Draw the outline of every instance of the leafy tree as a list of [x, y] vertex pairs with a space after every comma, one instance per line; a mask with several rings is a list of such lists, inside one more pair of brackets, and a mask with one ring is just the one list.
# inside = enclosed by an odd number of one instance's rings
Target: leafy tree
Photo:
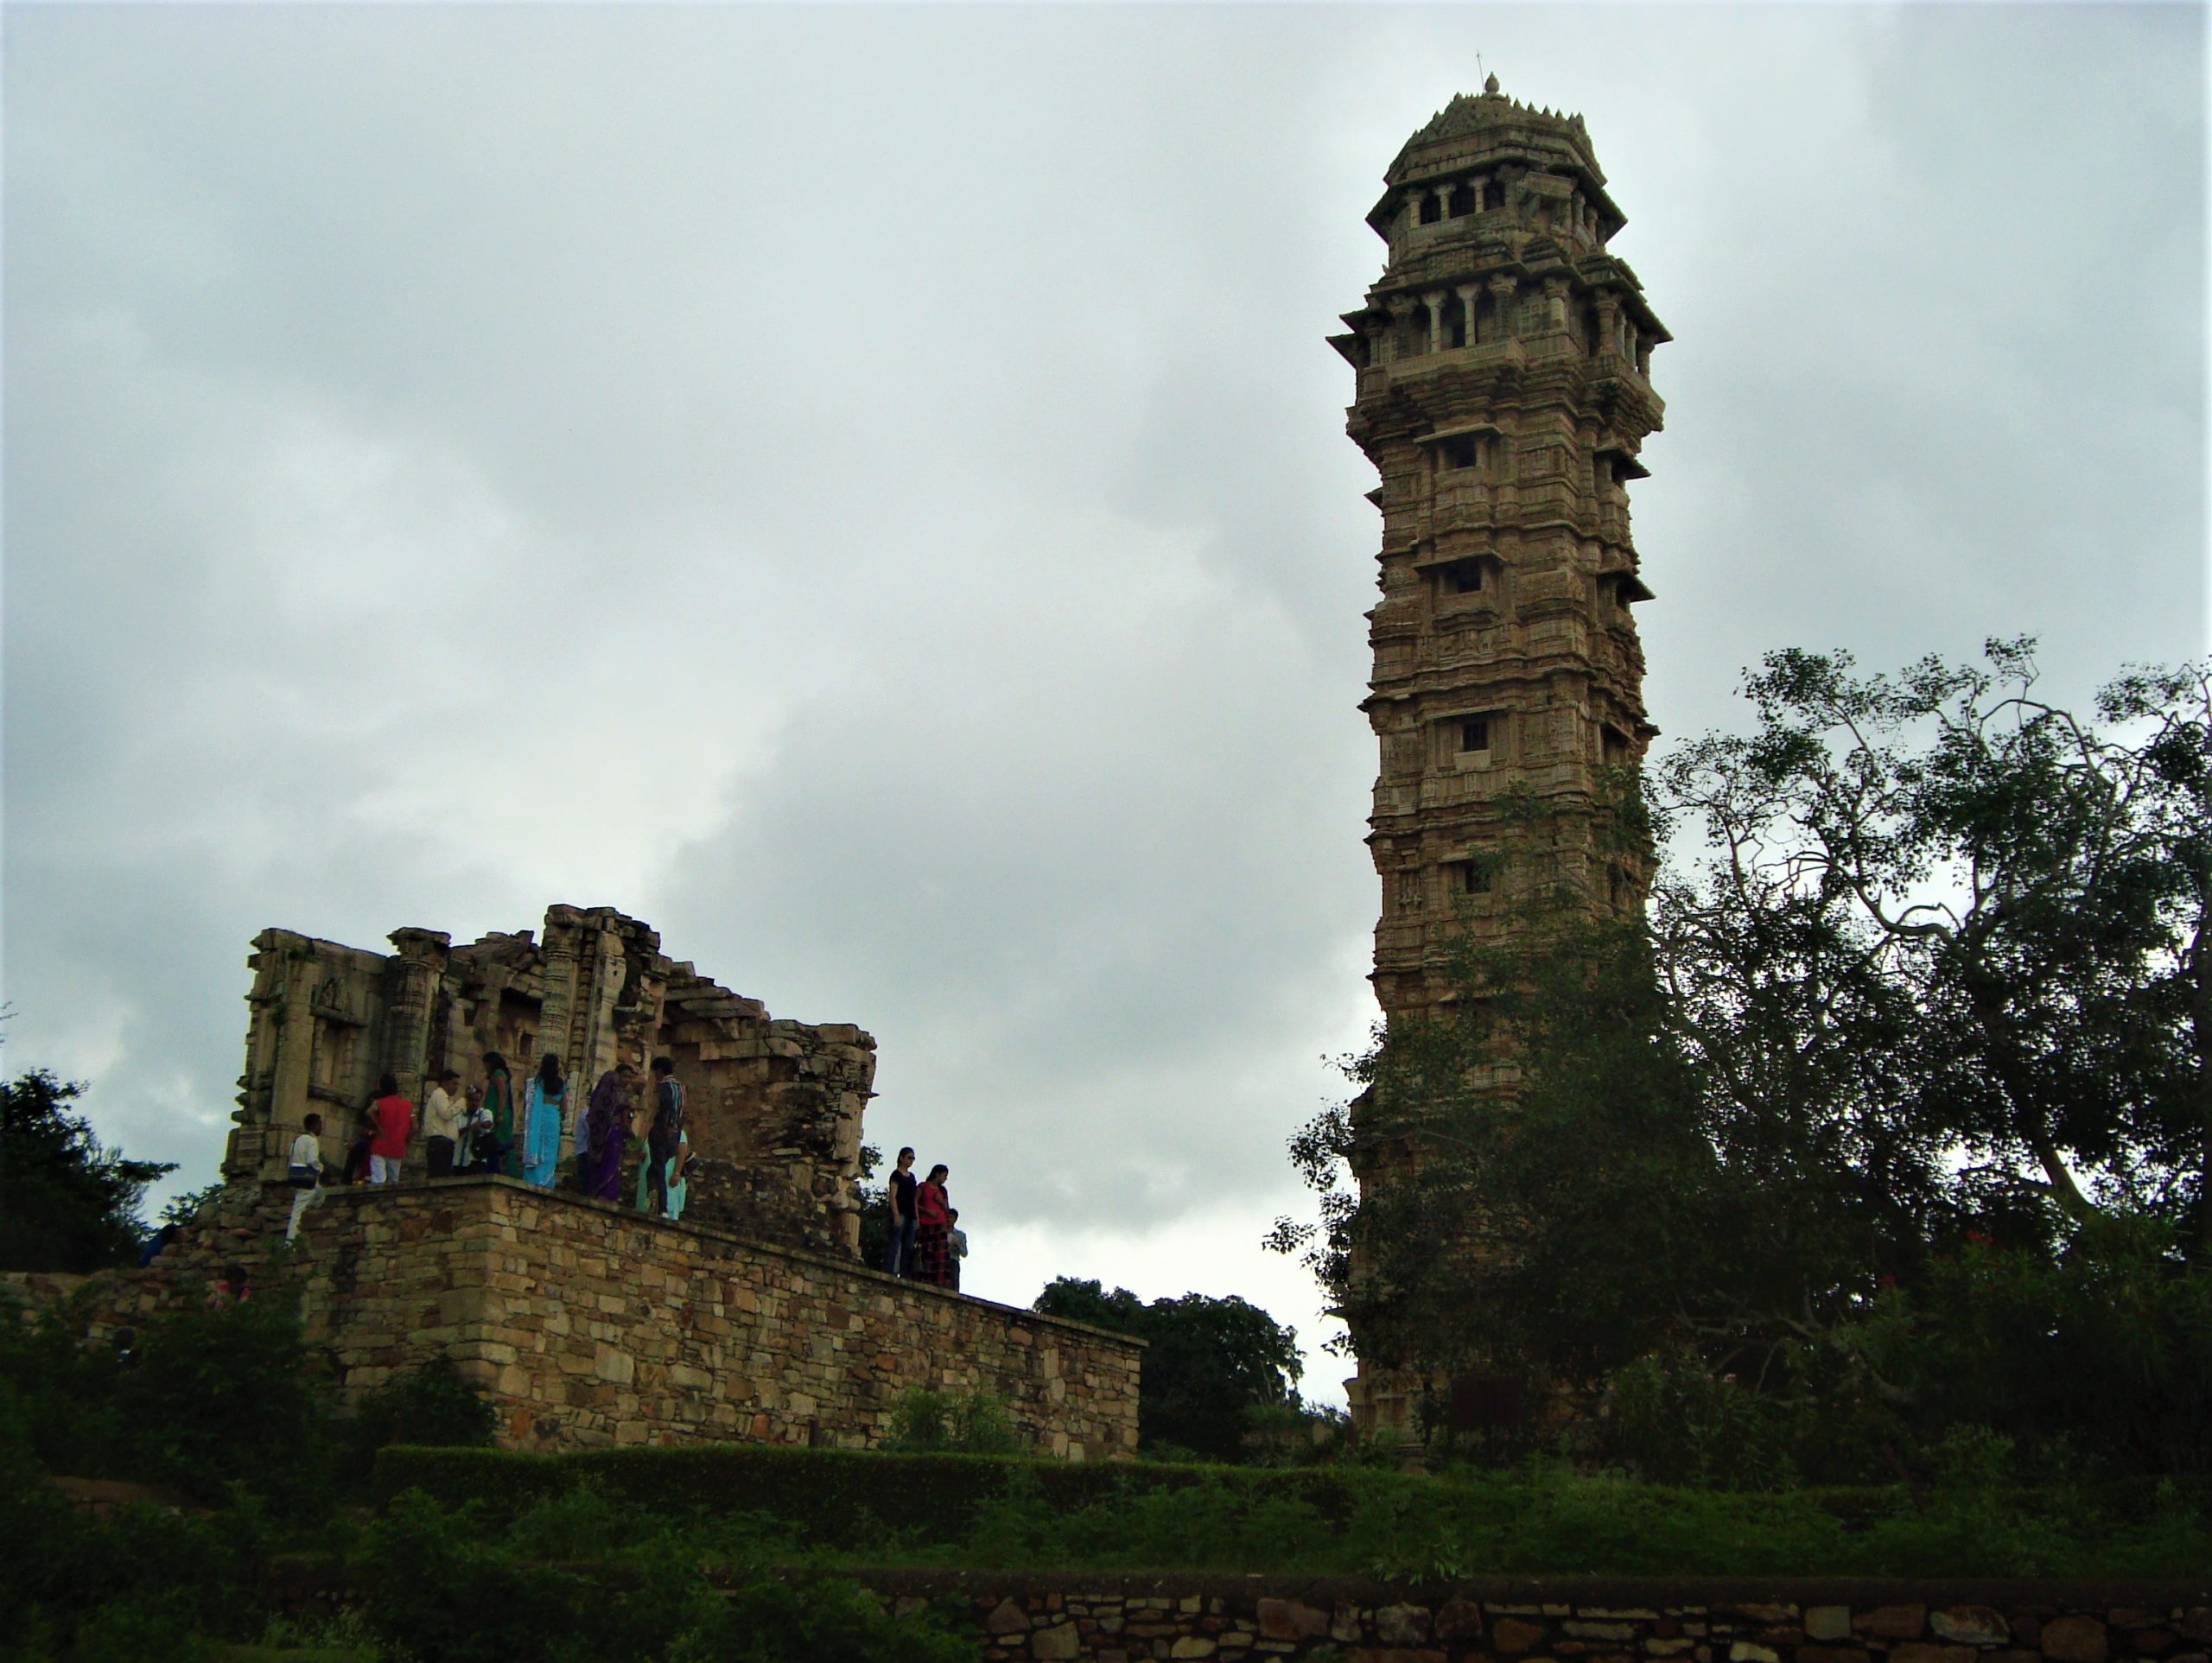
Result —
[[[1941, 1320], [1978, 1335], [1980, 1379], [2061, 1366], [2056, 1328], [1992, 1327], [1993, 1305], [1961, 1296], [1956, 1267], [1969, 1249], [2085, 1321], [2094, 1303], [2050, 1290], [2186, 1282], [2127, 1331], [2159, 1396], [2140, 1436], [2104, 1441], [2123, 1462], [2202, 1461], [2171, 1427], [2212, 1412], [2202, 1368], [2212, 1129], [2212, 669], [2132, 673], [2099, 696], [2102, 729], [2037, 697], [2028, 643], [1990, 643], [1986, 667], [1921, 662], [1897, 676], [1858, 676], [1847, 654], [1774, 653], [1745, 687], [1758, 718], [1749, 736], [1707, 736], [1659, 763], [1647, 784], [1657, 832], [1702, 835], [1704, 858], [1662, 869], [1646, 919], [1602, 923], [1573, 894], [1534, 893], [1508, 940], [1461, 949], [1454, 1013], [1395, 1027], [1350, 1067], [1363, 1096], [1319, 1117], [1293, 1143], [1293, 1157], [1323, 1195], [1320, 1228], [1279, 1225], [1274, 1245], [1303, 1253], [1379, 1361], [1440, 1380], [1478, 1368], [1593, 1388], [1634, 1380], [1646, 1403], [1689, 1404], [1707, 1381], [1826, 1406], [1818, 1435], [1800, 1425], [1777, 1444], [1840, 1469], [1897, 1461], [1897, 1444], [1971, 1412], [2047, 1438], [2067, 1415], [2017, 1397], [1967, 1406], [1912, 1362], [1935, 1348], [1875, 1341]], [[1346, 1168], [1392, 1181], [1347, 1189]]]
[[1127, 1288], [1105, 1292], [1100, 1281], [1062, 1277], [1047, 1285], [1033, 1306], [1041, 1313], [1085, 1322], [1146, 1340], [1139, 1406], [1140, 1446], [1156, 1450], [1173, 1449], [1220, 1461], [1241, 1461], [1254, 1412], [1296, 1403], [1294, 1386], [1303, 1369], [1294, 1330], [1279, 1324], [1265, 1311], [1235, 1296], [1220, 1298], [1192, 1293], [1145, 1304]]
[[0, 1270], [81, 1272], [129, 1262], [139, 1248], [143, 1229], [137, 1211], [148, 1185], [175, 1168], [172, 1164], [133, 1160], [102, 1145], [84, 1119], [68, 1109], [86, 1089], [41, 1069], [0, 1085]]
[[[1991, 642], [1988, 669], [1921, 662], [1897, 676], [1855, 677], [1848, 654], [1775, 653], [1745, 686], [1759, 720], [1749, 738], [1707, 737], [1674, 755], [1656, 779], [1662, 814], [1701, 826], [1710, 855], [1701, 873], [1675, 874], [1654, 896], [1655, 947], [1686, 1054], [1718, 1093], [1884, 1114], [1878, 1152], [1916, 1139], [1968, 1163], [1949, 1191], [1961, 1205], [2027, 1231], [2138, 1209], [2186, 1225], [2195, 1257], [2211, 1258], [2212, 1041], [2212, 667], [2129, 674], [2098, 697], [2108, 733], [2036, 697], [2030, 642]], [[1779, 1004], [1787, 1019], [1745, 1044], [1745, 1017]], [[1861, 1025], [1836, 1027], [1837, 1009]]]

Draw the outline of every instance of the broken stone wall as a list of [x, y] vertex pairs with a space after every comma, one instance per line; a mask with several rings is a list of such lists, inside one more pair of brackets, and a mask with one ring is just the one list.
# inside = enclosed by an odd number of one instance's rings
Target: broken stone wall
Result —
[[[397, 930], [385, 955], [271, 928], [255, 939], [245, 1066], [223, 1174], [232, 1183], [277, 1180], [307, 1113], [322, 1113], [324, 1159], [340, 1162], [385, 1071], [420, 1108], [430, 1082], [448, 1065], [478, 1083], [488, 1052], [506, 1058], [518, 1094], [543, 1053], [558, 1056], [569, 1081], [570, 1112], [605, 1070], [626, 1060], [639, 1069], [643, 1090], [652, 1057], [670, 1056], [687, 1091], [689, 1137], [705, 1165], [691, 1201], [702, 1221], [813, 1250], [856, 1252], [861, 1120], [874, 1084], [874, 1041], [859, 1027], [772, 1019], [760, 1002], [734, 993], [661, 952], [658, 934], [611, 908], [550, 907], [541, 932], [496, 933], [456, 948], [444, 932]], [[419, 1134], [411, 1177], [423, 1175]]]

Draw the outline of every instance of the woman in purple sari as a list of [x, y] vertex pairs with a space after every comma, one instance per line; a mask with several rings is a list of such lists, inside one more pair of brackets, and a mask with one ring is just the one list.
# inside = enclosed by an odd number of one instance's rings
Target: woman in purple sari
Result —
[[629, 1101], [635, 1070], [626, 1062], [604, 1074], [590, 1095], [584, 1125], [586, 1166], [584, 1194], [589, 1198], [618, 1202], [620, 1173], [628, 1131]]

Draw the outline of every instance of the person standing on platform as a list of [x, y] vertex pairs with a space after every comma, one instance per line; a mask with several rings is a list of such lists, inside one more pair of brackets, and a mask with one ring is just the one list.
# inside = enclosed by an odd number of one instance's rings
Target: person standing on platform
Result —
[[400, 1094], [396, 1076], [387, 1071], [379, 1078], [379, 1095], [371, 1106], [371, 1120], [375, 1129], [370, 1143], [370, 1180], [371, 1184], [397, 1184], [413, 1128], [414, 1104]]
[[683, 1085], [676, 1078], [673, 1061], [665, 1056], [652, 1062], [654, 1114], [648, 1134], [646, 1171], [648, 1199], [655, 1203], [651, 1210], [671, 1216], [670, 1184], [680, 1141], [683, 1137], [686, 1100]]
[[451, 1177], [456, 1168], [456, 1156], [470, 1116], [458, 1070], [448, 1068], [442, 1072], [426, 1102], [424, 1116], [425, 1147], [429, 1177], [435, 1179]]
[[287, 1242], [296, 1240], [303, 1212], [316, 1199], [324, 1178], [324, 1166], [320, 1141], [322, 1122], [320, 1114], [310, 1113], [304, 1117], [302, 1132], [293, 1141], [288, 1158], [288, 1182], [295, 1193], [285, 1236]]
[[950, 1169], [941, 1164], [933, 1166], [916, 1191], [917, 1232], [914, 1248], [917, 1279], [942, 1287], [950, 1285], [950, 1211], [945, 1185]]
[[911, 1262], [917, 1231], [914, 1206], [917, 1181], [912, 1171], [916, 1154], [912, 1147], [902, 1147], [898, 1153], [895, 1168], [887, 1180], [887, 1237], [884, 1270], [894, 1276], [911, 1274]]
[[523, 1143], [520, 1153], [521, 1176], [532, 1185], [549, 1188], [553, 1184], [558, 1163], [565, 1109], [565, 1082], [557, 1055], [548, 1051], [528, 1084], [524, 1108]]
[[584, 1139], [584, 1194], [590, 1198], [618, 1203], [620, 1171], [628, 1134], [628, 1115], [635, 1070], [625, 1062], [605, 1072], [591, 1093], [585, 1116]]
[[950, 1280], [948, 1285], [956, 1292], [960, 1289], [962, 1276], [962, 1262], [969, 1254], [969, 1247], [966, 1234], [958, 1225], [960, 1214], [957, 1209], [949, 1209], [949, 1215], [951, 1227], [948, 1234]]
[[509, 1066], [502, 1053], [487, 1052], [483, 1059], [486, 1074], [482, 1106], [491, 1117], [492, 1137], [500, 1150], [496, 1165], [492, 1170], [508, 1177], [520, 1177], [522, 1171], [519, 1128], [517, 1121], [514, 1090]]

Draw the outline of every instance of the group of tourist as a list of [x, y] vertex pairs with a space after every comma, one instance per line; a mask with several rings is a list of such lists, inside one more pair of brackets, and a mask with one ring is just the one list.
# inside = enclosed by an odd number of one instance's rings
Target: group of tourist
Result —
[[[482, 1082], [465, 1084], [459, 1070], [448, 1067], [435, 1080], [422, 1117], [423, 1151], [428, 1177], [503, 1175], [549, 1189], [556, 1183], [564, 1133], [574, 1153], [574, 1189], [589, 1198], [619, 1202], [620, 1175], [627, 1146], [634, 1137], [645, 1142], [634, 1196], [637, 1209], [680, 1219], [686, 1203], [692, 1158], [685, 1127], [686, 1096], [670, 1057], [653, 1060], [650, 1095], [640, 1095], [639, 1070], [627, 1061], [605, 1071], [589, 1094], [575, 1103], [556, 1054], [545, 1054], [518, 1100], [509, 1064], [500, 1053], [485, 1053]], [[401, 1092], [396, 1075], [385, 1073], [338, 1175], [346, 1184], [397, 1183], [416, 1132], [415, 1104]], [[321, 1116], [310, 1113], [288, 1154], [289, 1180], [296, 1193], [285, 1239], [296, 1238], [302, 1216], [328, 1178], [321, 1153]]]
[[[503, 1175], [547, 1189], [556, 1184], [564, 1133], [573, 1154], [574, 1190], [589, 1198], [617, 1203], [626, 1151], [633, 1137], [645, 1141], [633, 1196], [637, 1209], [678, 1220], [685, 1209], [692, 1158], [685, 1125], [686, 1095], [670, 1057], [653, 1059], [650, 1095], [640, 1097], [639, 1070], [627, 1061], [607, 1070], [581, 1102], [573, 1095], [557, 1055], [546, 1052], [517, 1096], [508, 1062], [498, 1052], [486, 1052], [480, 1082], [466, 1083], [457, 1069], [442, 1070], [428, 1096], [420, 1127], [428, 1177]], [[887, 1183], [888, 1239], [882, 1267], [891, 1274], [957, 1290], [969, 1244], [948, 1196], [949, 1167], [938, 1163], [917, 1179], [914, 1149], [904, 1147]], [[386, 1072], [351, 1146], [339, 1182], [385, 1184], [398, 1182], [416, 1132], [415, 1106]], [[304, 1213], [329, 1178], [321, 1155], [322, 1116], [309, 1113], [288, 1154], [289, 1181], [296, 1191], [285, 1240], [296, 1239]]]
[[947, 1187], [950, 1169], [943, 1164], [934, 1165], [918, 1182], [912, 1172], [917, 1155], [912, 1147], [902, 1147], [887, 1182], [887, 1235], [884, 1269], [891, 1274], [957, 1290], [960, 1284], [960, 1261], [969, 1254], [966, 1235], [957, 1226], [959, 1212], [950, 1205]]

